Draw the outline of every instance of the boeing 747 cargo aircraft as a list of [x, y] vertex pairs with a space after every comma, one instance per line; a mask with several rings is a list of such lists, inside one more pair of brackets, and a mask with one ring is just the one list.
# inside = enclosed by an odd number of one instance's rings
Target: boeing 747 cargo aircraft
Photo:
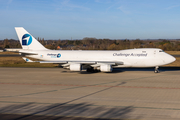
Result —
[[103, 72], [111, 72], [113, 68], [120, 67], [155, 67], [155, 73], [158, 73], [158, 67], [164, 65], [174, 62], [176, 59], [172, 56], [164, 52], [163, 50], [155, 48], [150, 48], [132, 49], [113, 51], [101, 50], [50, 50], [46, 48], [40, 43], [29, 33], [22, 27], [16, 27], [15, 29], [17, 33], [20, 42], [22, 46], [22, 49], [18, 50], [18, 52], [28, 57], [33, 58], [40, 60], [41, 61], [33, 61], [24, 57], [23, 59], [29, 62], [51, 63], [55, 63], [59, 64], [64, 68], [70, 69], [72, 71], [82, 71], [80, 70], [85, 69], [88, 71], [99, 70]]

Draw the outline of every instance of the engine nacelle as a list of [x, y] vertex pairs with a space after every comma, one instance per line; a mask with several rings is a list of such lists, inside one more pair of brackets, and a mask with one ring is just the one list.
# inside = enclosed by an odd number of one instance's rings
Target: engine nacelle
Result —
[[70, 68], [71, 71], [81, 71], [82, 69], [82, 68], [81, 64], [70, 64], [69, 68]]
[[102, 64], [101, 66], [100, 64], [100, 71], [105, 72], [112, 72], [112, 68], [111, 65], [106, 64]]

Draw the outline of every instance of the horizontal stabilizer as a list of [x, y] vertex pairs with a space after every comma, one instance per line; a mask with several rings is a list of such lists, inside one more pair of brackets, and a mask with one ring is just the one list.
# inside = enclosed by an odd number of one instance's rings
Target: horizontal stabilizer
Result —
[[14, 48], [8, 49], [10, 48], [5, 48], [4, 51], [13, 52], [19, 52], [21, 50], [23, 50], [18, 48]]
[[27, 55], [38, 55], [38, 53], [36, 52], [31, 51], [27, 50], [20, 50], [19, 53]]

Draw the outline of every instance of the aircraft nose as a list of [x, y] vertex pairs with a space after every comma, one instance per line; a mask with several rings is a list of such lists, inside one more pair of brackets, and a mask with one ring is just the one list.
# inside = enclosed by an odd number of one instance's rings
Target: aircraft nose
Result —
[[170, 55], [168, 55], [164, 60], [165, 63], [168, 64], [173, 62], [177, 59], [176, 58]]
[[173, 63], [176, 59], [176, 58], [172, 56], [172, 61]]

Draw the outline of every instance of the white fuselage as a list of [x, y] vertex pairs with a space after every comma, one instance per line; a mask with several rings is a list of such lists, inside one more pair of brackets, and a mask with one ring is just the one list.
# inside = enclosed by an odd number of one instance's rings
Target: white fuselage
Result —
[[88, 61], [92, 61], [116, 62], [123, 62], [123, 64], [114, 67], [152, 67], [165, 65], [175, 61], [175, 58], [172, 56], [164, 52], [160, 49], [152, 48], [142, 48], [138, 49], [131, 49], [115, 51], [107, 51], [103, 50], [99, 51], [87, 50], [42, 50], [44, 51], [38, 50], [32, 52], [38, 53], [38, 55], [30, 55], [28, 56], [36, 59], [39, 59], [45, 61]]

